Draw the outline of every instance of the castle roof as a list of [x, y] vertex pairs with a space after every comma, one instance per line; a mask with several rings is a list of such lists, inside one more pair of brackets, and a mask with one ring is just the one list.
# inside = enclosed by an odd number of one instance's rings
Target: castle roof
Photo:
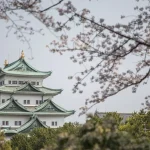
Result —
[[3, 114], [11, 112], [10, 113], [16, 112], [14, 113], [19, 112], [19, 113], [22, 112], [29, 112], [27, 109], [16, 100], [12, 97], [9, 99], [4, 103], [0, 105], [0, 114], [1, 114], [5, 113]]
[[46, 95], [51, 95], [53, 96], [61, 93], [62, 91], [62, 89], [54, 89], [48, 88], [41, 86], [43, 87], [37, 87], [33, 85], [28, 82], [28, 83], [25, 84], [20, 86], [5, 86], [7, 85], [0, 86], [0, 92], [9, 93], [13, 93], [11, 94], [18, 93], [28, 93], [29, 95], [29, 91], [30, 92], [34, 93], [39, 94], [37, 93], [41, 94]]
[[5, 114], [14, 115], [23, 115], [30, 116], [34, 114], [37, 115], [55, 115], [68, 116], [74, 114], [75, 112], [74, 110], [68, 111], [59, 106], [52, 101], [51, 99], [45, 100], [45, 102], [36, 107], [35, 110], [31, 111], [30, 111], [16, 100], [12, 97], [9, 99], [4, 103], [0, 105], [0, 115], [7, 115]]
[[48, 126], [44, 124], [43, 124], [42, 120], [41, 122], [37, 115], [32, 115], [28, 121], [24, 124], [18, 128], [14, 130], [5, 129], [4, 133], [7, 135], [19, 133], [26, 133], [30, 131], [34, 128], [40, 127], [47, 128]]
[[18, 60], [6, 65], [3, 69], [1, 67], [0, 72], [0, 76], [7, 74], [8, 75], [23, 76], [32, 76], [43, 77], [45, 78], [51, 75], [52, 72], [51, 71], [45, 72], [37, 70], [33, 67], [27, 63], [27, 61], [23, 58], [22, 57], [18, 59]]
[[36, 107], [34, 112], [38, 114], [38, 111], [40, 113], [44, 112], [44, 113], [48, 112], [52, 114], [55, 114], [56, 112], [60, 114], [64, 114], [62, 115], [67, 116], [74, 114], [76, 112], [74, 110], [68, 111], [63, 108], [59, 106], [50, 99], [46, 99], [48, 100], [44, 100], [46, 101], [40, 105]]

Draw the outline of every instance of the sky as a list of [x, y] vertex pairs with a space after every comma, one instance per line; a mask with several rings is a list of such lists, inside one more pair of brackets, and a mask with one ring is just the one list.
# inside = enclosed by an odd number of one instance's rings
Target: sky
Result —
[[[31, 39], [30, 43], [32, 47], [32, 54], [34, 59], [31, 59], [31, 50], [29, 50], [27, 44], [19, 41], [11, 31], [6, 38], [7, 31], [6, 27], [8, 24], [8, 22], [0, 20], [0, 46], [1, 44], [0, 53], [0, 67], [4, 67], [4, 60], [8, 59], [10, 63], [18, 59], [22, 50], [24, 50], [25, 55], [25, 59], [33, 66], [37, 69], [43, 71], [47, 71], [51, 70], [53, 72], [51, 76], [44, 80], [44, 86], [57, 89], [63, 89], [62, 94], [54, 97], [53, 101], [64, 108], [68, 110], [76, 110], [75, 114], [65, 119], [66, 122], [76, 122], [76, 121], [81, 123], [85, 122], [85, 114], [79, 117], [80, 107], [84, 106], [85, 100], [88, 96], [89, 97], [95, 87], [91, 86], [87, 86], [83, 94], [73, 94], [71, 90], [74, 84], [73, 80], [68, 80], [68, 76], [75, 74], [76, 72], [80, 72], [84, 67], [77, 64], [73, 64], [69, 57], [72, 56], [72, 53], [66, 53], [61, 56], [58, 54], [54, 54], [50, 53], [46, 47], [50, 42], [56, 38], [51, 32], [46, 29], [44, 29], [45, 36], [37, 34], [29, 38]], [[90, 1], [86, 0], [72, 0], [73, 4], [80, 10], [86, 7], [90, 9], [92, 14], [96, 16], [96, 18], [105, 18], [106, 23], [110, 24], [114, 24], [120, 21], [126, 23], [133, 18], [128, 18], [122, 21], [120, 18], [121, 15], [133, 15], [136, 13], [132, 10], [136, 4], [134, 0], [94, 0]], [[91, 109], [90, 112], [95, 112], [95, 110], [102, 112], [116, 111], [119, 112], [126, 112], [131, 113], [129, 112], [139, 111], [142, 107], [141, 103], [144, 102], [144, 97], [149, 94], [148, 85], [144, 85], [146, 86], [141, 85], [138, 90], [136, 94], [132, 94], [131, 88], [119, 93], [118, 95], [108, 98], [105, 102], [98, 104]], [[44, 28], [37, 20], [32, 20], [33, 25], [38, 28]], [[70, 35], [75, 35], [77, 29], [70, 31]], [[44, 4], [47, 5], [48, 1], [44, 0]], [[28, 16], [30, 19], [34, 19], [32, 17]]]

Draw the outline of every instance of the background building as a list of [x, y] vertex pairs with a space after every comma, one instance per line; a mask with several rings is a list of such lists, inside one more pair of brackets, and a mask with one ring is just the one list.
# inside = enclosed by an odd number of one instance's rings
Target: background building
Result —
[[[116, 112], [120, 115], [121, 118], [122, 116], [122, 122], [124, 122], [131, 116], [132, 116], [133, 113], [120, 113]], [[96, 111], [95, 114], [97, 116], [100, 118], [102, 118], [108, 113], [110, 112], [100, 112]]]

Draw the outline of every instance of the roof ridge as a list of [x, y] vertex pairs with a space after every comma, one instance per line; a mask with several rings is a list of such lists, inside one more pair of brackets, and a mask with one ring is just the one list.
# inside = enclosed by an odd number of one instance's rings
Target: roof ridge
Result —
[[45, 102], [41, 104], [36, 107], [35, 108], [34, 112], [36, 112], [43, 108], [43, 107], [47, 106], [47, 101], [45, 101]]
[[19, 58], [19, 59], [7, 65], [7, 66], [2, 69], [1, 70], [1, 74], [24, 74], [29, 75], [27, 74], [31, 75], [29, 74], [34, 75], [34, 74], [36, 75], [47, 76], [51, 75], [52, 71], [41, 71], [37, 69], [36, 69], [27, 62], [26, 59], [22, 58]]
[[51, 100], [52, 103], [55, 107], [64, 112], [67, 112], [67, 110], [61, 107], [55, 103]]
[[16, 128], [17, 133], [18, 133], [26, 129], [32, 125], [36, 120], [44, 127], [47, 128], [48, 126], [44, 124], [43, 123], [38, 117], [36, 114], [33, 114], [27, 122], [17, 129]]
[[1, 110], [8, 106], [11, 102], [14, 103], [20, 108], [24, 111], [27, 112], [31, 112], [28, 110], [16, 100], [11, 96], [8, 100], [7, 98], [7, 100], [2, 106], [1, 104], [0, 110]]
[[49, 98], [50, 99], [45, 100], [45, 102], [35, 108], [34, 112], [36, 112], [40, 111], [46, 107], [47, 105], [51, 103], [52, 107], [53, 106], [60, 111], [64, 113], [70, 112], [74, 113], [75, 111], [74, 110], [70, 110], [68, 111], [65, 109], [61, 107], [55, 103]]
[[27, 87], [27, 86], [31, 86], [31, 87], [39, 92], [40, 92], [44, 93], [36, 87], [34, 86], [29, 82], [27, 82], [27, 83], [15, 90], [18, 91], [19, 91]]
[[[63, 89], [53, 89], [43, 86], [41, 87], [54, 91], [61, 91], [62, 93]], [[39, 86], [39, 88], [40, 88], [40, 87]]]
[[20, 60], [20, 58], [15, 61], [5, 66], [4, 69], [5, 69], [12, 65], [18, 61]]
[[31, 68], [37, 72], [49, 73], [49, 72], [53, 73], [50, 71], [40, 71], [36, 69], [32, 66], [24, 59], [23, 60], [27, 66]]
[[[15, 67], [10, 69], [10, 71], [17, 68], [20, 64], [18, 63]], [[22, 61], [24, 60], [20, 59], [22, 60], [19, 59], [19, 61], [23, 62]], [[11, 64], [10, 66], [12, 66]], [[14, 62], [14, 64], [15, 64], [15, 63]]]
[[6, 107], [7, 107], [7, 105], [11, 102], [7, 101], [6, 102], [0, 105], [0, 110]]

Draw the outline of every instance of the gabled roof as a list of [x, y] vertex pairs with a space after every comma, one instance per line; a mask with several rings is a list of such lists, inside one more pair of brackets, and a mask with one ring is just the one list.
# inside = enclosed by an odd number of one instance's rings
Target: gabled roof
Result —
[[43, 127], [45, 128], [49, 127], [44, 124], [43, 124], [42, 120], [41, 122], [37, 115], [34, 115], [30, 118], [31, 119], [19, 128], [15, 130], [17, 130], [17, 133], [21, 133], [19, 132], [23, 133], [28, 132], [34, 128], [39, 127]]
[[0, 86], [0, 92], [10, 93], [14, 94], [12, 93], [23, 92], [36, 92], [40, 93], [44, 95], [47, 94], [45, 95], [50, 95], [54, 96], [60, 94], [62, 91], [62, 89], [52, 89], [44, 87], [37, 87], [33, 85], [28, 82], [28, 83], [25, 84], [20, 86], [5, 86], [7, 85]]
[[42, 92], [45, 94], [56, 95], [60, 94], [63, 90], [61, 89], [53, 89], [42, 86], [43, 87], [35, 87], [37, 88]]
[[17, 100], [16, 100], [12, 97], [9, 99], [4, 103], [0, 105], [0, 114], [4, 112], [29, 112], [24, 106], [17, 102]]
[[43, 124], [42, 120], [41, 122], [37, 115], [32, 115], [34, 116], [30, 117], [29, 121], [24, 124], [18, 128], [14, 130], [10, 130], [8, 129], [7, 131], [7, 129], [3, 132], [6, 134], [11, 134], [22, 133], [26, 133], [30, 131], [34, 128], [39, 127], [48, 128], [48, 126], [44, 124]]
[[27, 92], [25, 91], [32, 92], [42, 92], [40, 90], [28, 82], [29, 83], [27, 83], [22, 86], [18, 88], [17, 88], [15, 92], [19, 91], [23, 91]]
[[51, 71], [45, 72], [44, 72], [37, 70], [28, 64], [24, 58], [19, 58], [18, 60], [11, 63], [7, 65], [2, 69], [0, 69], [0, 76], [5, 74], [12, 75], [25, 76], [23, 75], [28, 76], [37, 76], [46, 77], [50, 76], [52, 72]]
[[58, 112], [56, 113], [61, 113], [68, 116], [75, 113], [75, 111], [74, 110], [68, 111], [64, 109], [56, 104], [50, 99], [46, 100], [45, 101], [45, 102], [40, 105], [36, 107], [34, 112], [37, 113], [38, 112], [43, 113], [41, 112], [46, 112], [53, 113], [51, 114]]

